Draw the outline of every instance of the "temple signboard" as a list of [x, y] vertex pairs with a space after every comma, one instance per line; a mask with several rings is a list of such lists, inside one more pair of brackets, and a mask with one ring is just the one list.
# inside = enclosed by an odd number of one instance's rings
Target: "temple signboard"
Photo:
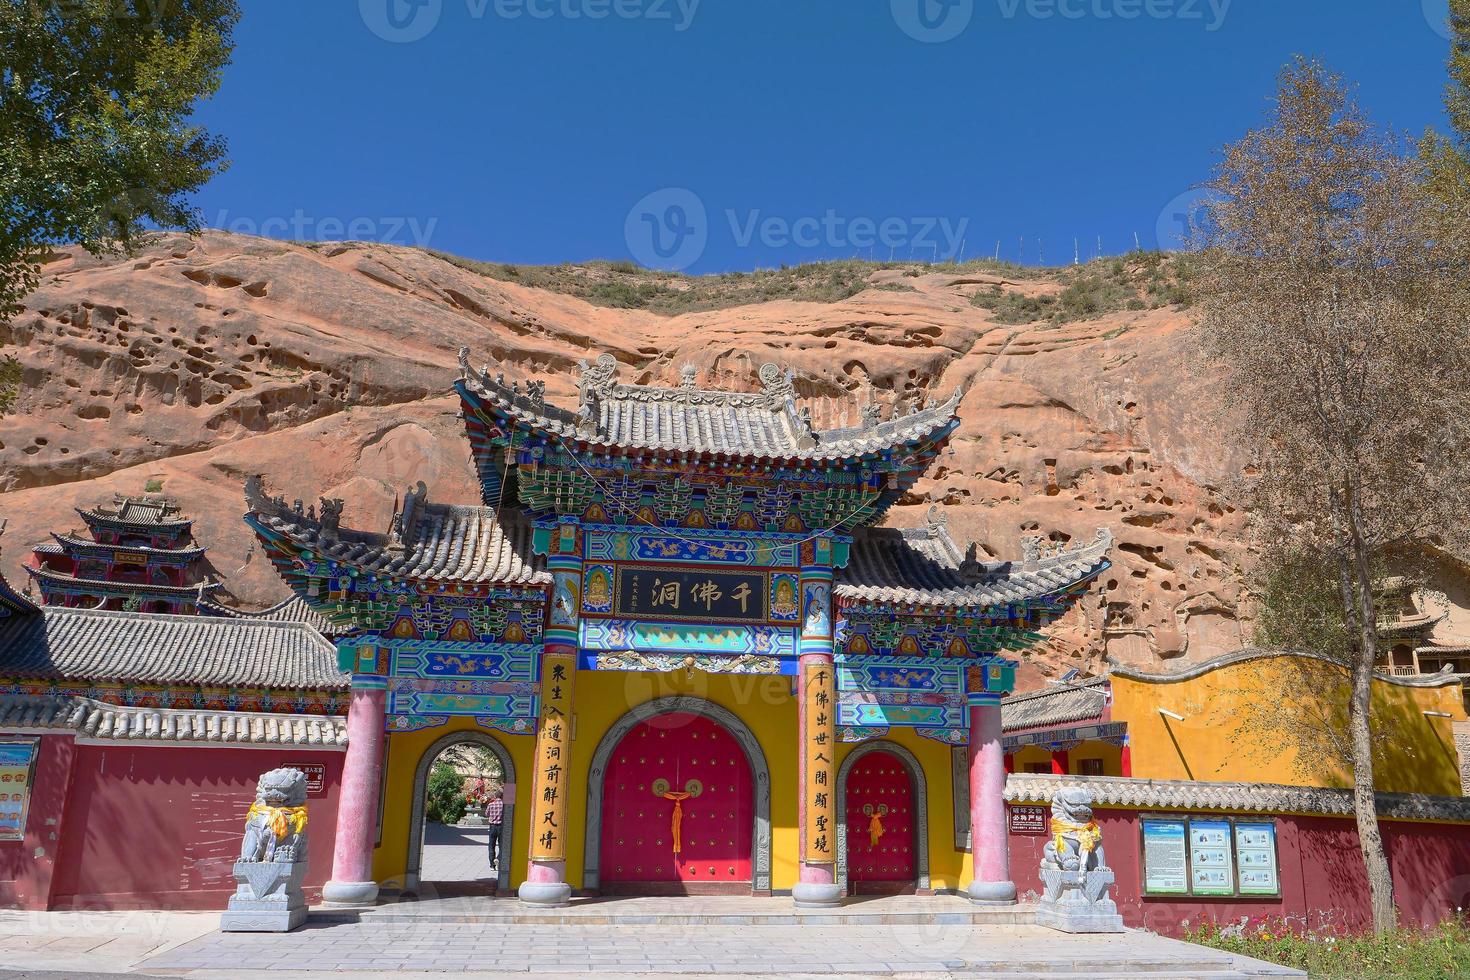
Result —
[[806, 803], [804, 860], [811, 864], [835, 863], [837, 847], [836, 815], [835, 738], [835, 673], [832, 664], [819, 662], [803, 665], [801, 677], [803, 704], [806, 722], [805, 769], [806, 788], [803, 797]]
[[632, 619], [689, 620], [709, 622], [740, 622], [763, 623], [770, 619], [770, 600], [767, 576], [761, 571], [700, 569], [617, 565], [612, 606], [615, 615]]

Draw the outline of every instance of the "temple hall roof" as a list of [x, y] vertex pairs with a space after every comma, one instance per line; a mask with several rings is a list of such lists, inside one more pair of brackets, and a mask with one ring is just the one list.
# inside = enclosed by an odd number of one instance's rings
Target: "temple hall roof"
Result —
[[1070, 549], [1060, 549], [1044, 554], [1038, 538], [1024, 543], [1027, 553], [1022, 561], [980, 562], [971, 554], [962, 553], [949, 534], [944, 520], [933, 508], [928, 526], [910, 529], [870, 528], [856, 531], [848, 566], [837, 573], [835, 595], [851, 600], [909, 605], [975, 608], [1016, 604], [1055, 595], [1091, 579], [1109, 566], [1110, 532], [1101, 528], [1094, 540]]
[[193, 524], [191, 520], [179, 516], [180, 508], [170, 499], [158, 497], [130, 497], [116, 494], [110, 507], [77, 508], [77, 513], [90, 524], [96, 522], [123, 524], [132, 526], [171, 529], [180, 529]]
[[349, 678], [337, 669], [335, 647], [314, 630], [300, 624], [45, 607], [39, 615], [0, 619], [0, 677], [22, 679], [326, 690], [347, 689]]
[[1109, 698], [1109, 680], [1105, 677], [1098, 677], [1074, 684], [1054, 686], [1005, 698], [1002, 703], [1002, 724], [1005, 731], [1016, 731], [1098, 720], [1103, 717]]
[[[10, 585], [1, 571], [0, 574], [0, 618], [17, 614], [26, 615], [39, 611], [37, 605]], [[0, 536], [3, 536], [6, 524], [6, 520], [0, 519]]]
[[152, 596], [176, 600], [196, 600], [201, 596], [222, 588], [222, 583], [209, 581], [183, 586], [164, 585], [145, 582], [131, 582], [84, 578], [47, 568], [27, 565], [23, 569], [43, 587], [49, 585], [101, 595], [142, 596]]
[[862, 423], [854, 427], [815, 430], [808, 411], [797, 406], [792, 376], [772, 363], [760, 368], [761, 392], [737, 392], [697, 388], [692, 368], [685, 371], [683, 384], [675, 388], [623, 384], [617, 380], [618, 362], [606, 353], [590, 365], [583, 361], [577, 410], [553, 406], [546, 401], [544, 382], [528, 382], [526, 388], [469, 368], [468, 349], [461, 349], [461, 391], [466, 396], [531, 427], [561, 438], [610, 448], [831, 462], [881, 452], [909, 442], [941, 441], [956, 427], [961, 390], [942, 403], [881, 422], [873, 405], [861, 411]]
[[420, 580], [541, 586], [551, 583], [543, 561], [532, 553], [532, 526], [516, 508], [503, 508], [498, 516], [494, 508], [430, 503], [423, 482], [407, 494], [387, 534], [344, 529], [339, 526], [340, 501], [324, 500], [321, 517], [312, 509], [303, 512], [263, 493], [257, 480], [247, 482], [248, 520], [260, 530], [276, 533], [319, 555], [367, 571], [394, 577]]
[[203, 556], [207, 549], [201, 546], [188, 545], [177, 548], [156, 548], [144, 545], [100, 544], [92, 539], [80, 537], [74, 533], [51, 532], [54, 543], [44, 543], [35, 549], [37, 554], [98, 554], [124, 551], [174, 563], [193, 560]]
[[294, 595], [265, 609], [256, 611], [243, 610], [205, 599], [197, 604], [201, 615], [258, 622], [299, 623], [307, 626], [327, 637], [343, 636], [351, 630], [333, 623], [316, 611], [302, 598]]

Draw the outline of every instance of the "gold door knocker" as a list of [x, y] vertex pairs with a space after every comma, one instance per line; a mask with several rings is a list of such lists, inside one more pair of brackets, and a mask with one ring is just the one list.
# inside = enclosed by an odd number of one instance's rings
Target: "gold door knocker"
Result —
[[673, 802], [674, 806], [671, 818], [671, 833], [673, 850], [676, 860], [682, 853], [682, 839], [681, 834], [683, 815], [682, 804], [684, 800], [698, 797], [703, 791], [702, 783], [696, 779], [689, 780], [685, 785], [683, 792], [671, 792], [668, 779], [659, 778], [653, 782], [651, 788], [654, 795]]
[[890, 808], [885, 804], [879, 804], [876, 808], [871, 804], [865, 804], [862, 809], [863, 815], [870, 817], [868, 828], [870, 840], [870, 846], [877, 847], [885, 831], [882, 821], [882, 817], [887, 816]]

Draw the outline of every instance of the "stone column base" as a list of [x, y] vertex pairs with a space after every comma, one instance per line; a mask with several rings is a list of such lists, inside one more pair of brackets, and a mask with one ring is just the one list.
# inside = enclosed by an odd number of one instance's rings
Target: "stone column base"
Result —
[[799, 908], [826, 908], [839, 907], [842, 903], [844, 888], [838, 883], [798, 882], [793, 886], [792, 895], [795, 906]]
[[336, 907], [363, 907], [375, 905], [379, 890], [378, 884], [372, 881], [358, 882], [329, 881], [323, 886], [322, 897], [324, 903]]
[[572, 889], [570, 885], [564, 882], [535, 882], [527, 880], [519, 886], [518, 897], [522, 903], [539, 907], [566, 907], [570, 902]]
[[1017, 890], [1015, 884], [1009, 881], [990, 882], [975, 880], [968, 886], [967, 893], [972, 902], [979, 905], [1004, 906], [1017, 904]]

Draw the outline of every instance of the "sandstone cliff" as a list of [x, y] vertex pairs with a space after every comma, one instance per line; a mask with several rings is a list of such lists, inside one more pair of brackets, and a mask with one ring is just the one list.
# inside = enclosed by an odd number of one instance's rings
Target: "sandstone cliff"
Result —
[[0, 515], [11, 520], [2, 562], [14, 581], [31, 544], [79, 523], [71, 508], [159, 485], [196, 518], [197, 533], [238, 603], [263, 606], [283, 593], [241, 521], [243, 479], [255, 471], [286, 496], [346, 498], [345, 524], [383, 528], [397, 492], [423, 478], [437, 500], [476, 502], [476, 487], [451, 385], [459, 346], [513, 378], [545, 377], [550, 400], [573, 400], [576, 362], [606, 349], [620, 358], [626, 380], [676, 384], [682, 364], [694, 364], [706, 386], [752, 387], [756, 367], [768, 359], [791, 365], [820, 425], [849, 416], [871, 389], [889, 410], [964, 384], [963, 424], [952, 447], [890, 521], [918, 524], [929, 502], [943, 503], [956, 538], [976, 540], [991, 556], [1016, 556], [1025, 533], [1084, 539], [1104, 524], [1116, 535], [1115, 566], [1031, 658], [1028, 684], [1074, 667], [1096, 672], [1104, 652], [1139, 665], [1171, 658], [1198, 659], [1243, 645], [1236, 568], [1243, 522], [1223, 492], [1241, 464], [1214, 434], [1211, 384], [1192, 353], [1188, 312], [1139, 302], [1065, 322], [1014, 323], [1003, 302], [974, 305], [976, 293], [1017, 302], [1058, 298], [1068, 272], [1013, 274], [1001, 269], [866, 268], [844, 298], [822, 301], [782, 299], [672, 315], [594, 305], [576, 296], [490, 276], [421, 250], [364, 244], [299, 245], [211, 232], [199, 238], [161, 236], [138, 256], [105, 261], [67, 250], [47, 264], [42, 285], [0, 340], [24, 365], [25, 389], [15, 412], [0, 422]]

